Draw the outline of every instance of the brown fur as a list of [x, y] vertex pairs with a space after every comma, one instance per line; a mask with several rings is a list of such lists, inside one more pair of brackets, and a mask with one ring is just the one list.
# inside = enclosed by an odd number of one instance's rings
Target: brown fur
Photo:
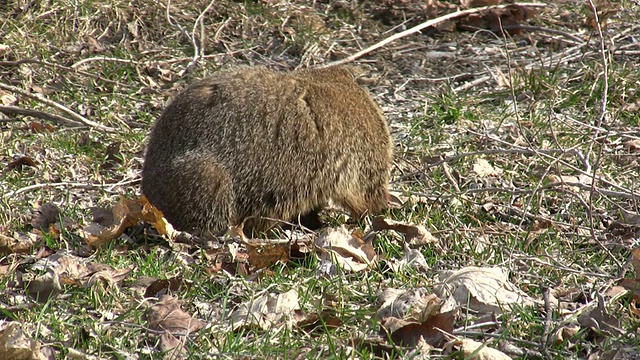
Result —
[[291, 220], [300, 215], [315, 214], [330, 202], [343, 207], [355, 216], [378, 211], [387, 203], [392, 146], [386, 121], [380, 110], [365, 90], [355, 83], [351, 74], [343, 68], [309, 69], [285, 73], [259, 68], [238, 68], [198, 82], [177, 96], [167, 107], [152, 129], [142, 174], [142, 191], [178, 230], [216, 233], [245, 221], [245, 230], [266, 230], [274, 223], [263, 218]]

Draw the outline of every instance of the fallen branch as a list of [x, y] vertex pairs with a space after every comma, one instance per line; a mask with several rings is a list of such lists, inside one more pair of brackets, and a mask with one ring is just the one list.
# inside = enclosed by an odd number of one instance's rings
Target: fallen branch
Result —
[[71, 182], [44, 183], [31, 185], [12, 191], [6, 193], [2, 195], [1, 199], [7, 199], [22, 193], [44, 188], [48, 188], [69, 187], [89, 190], [94, 189], [101, 189], [108, 192], [114, 192], [115, 187], [133, 184], [138, 182], [142, 179], [138, 178], [129, 179], [115, 183], [103, 184]]
[[72, 127], [87, 127], [83, 124], [75, 121], [64, 117], [35, 110], [21, 108], [17, 107], [9, 106], [0, 106], [0, 113], [3, 113], [7, 115], [17, 115], [30, 116], [53, 122], [62, 125]]
[[76, 73], [96, 79], [106, 83], [112, 84], [121, 87], [130, 88], [131, 86], [127, 84], [122, 83], [99, 76], [86, 71], [81, 70], [71, 67], [61, 65], [44, 61], [32, 59], [22, 59], [15, 61], [0, 61], [0, 66], [11, 67], [18, 66], [24, 64], [36, 64], [45, 66], [49, 66], [54, 68]]
[[116, 128], [109, 127], [92, 121], [84, 117], [65, 106], [43, 97], [29, 92], [20, 88], [9, 85], [0, 82], [0, 89], [10, 91], [22, 95], [58, 109], [68, 114], [72, 119], [77, 121], [85, 125], [90, 127], [99, 129], [108, 132], [116, 132]]
[[354, 54], [344, 59], [317, 66], [320, 68], [324, 68], [341, 65], [351, 62], [361, 57], [394, 41], [418, 32], [424, 29], [446, 21], [452, 20], [461, 17], [491, 9], [502, 9], [511, 6], [516, 5], [524, 7], [537, 7], [541, 8], [547, 6], [547, 4], [541, 3], [521, 3], [517, 4], [512, 4], [492, 6], [482, 7], [470, 9], [448, 14], [422, 23], [414, 27], [393, 35], [377, 43]]

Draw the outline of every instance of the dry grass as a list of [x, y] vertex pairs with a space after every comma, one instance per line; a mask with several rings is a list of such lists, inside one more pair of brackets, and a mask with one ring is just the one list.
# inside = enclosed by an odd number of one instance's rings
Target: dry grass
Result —
[[[437, 237], [438, 244], [420, 247], [429, 268], [391, 271], [389, 265], [407, 253], [395, 231], [379, 233], [374, 248], [388, 260], [362, 274], [327, 277], [317, 276], [318, 261], [311, 257], [272, 266], [268, 276], [255, 280], [219, 272], [210, 275], [209, 249], [185, 249], [139, 227], [92, 254], [92, 260], [132, 271], [119, 285], [83, 287], [63, 283], [61, 295], [42, 304], [25, 297], [21, 277], [44, 271], [33, 265], [44, 250], [78, 253], [84, 241], [80, 229], [92, 221], [91, 207], [115, 205], [119, 195], [137, 196], [146, 134], [169, 98], [195, 79], [214, 74], [219, 68], [247, 64], [287, 69], [322, 64], [345, 57], [430, 17], [450, 12], [456, 4], [424, 2], [292, 2], [172, 1], [168, 10], [166, 1], [114, 1], [110, 2], [16, 1], [0, 4], [0, 67], [0, 105], [40, 111], [34, 116], [0, 114], [0, 237], [23, 239], [34, 233], [30, 219], [40, 203], [55, 203], [61, 210], [67, 226], [58, 237], [40, 236], [35, 246], [24, 253], [7, 254], [1, 261], [0, 306], [5, 320], [19, 320], [28, 334], [62, 358], [76, 351], [109, 358], [157, 358], [163, 356], [143, 315], [148, 303], [132, 288], [142, 276], [191, 279], [178, 293], [187, 312], [209, 324], [185, 346], [193, 358], [349, 358], [397, 357], [415, 354], [410, 347], [382, 351], [361, 339], [379, 332], [377, 293], [387, 288], [434, 288], [439, 270], [453, 270], [468, 266], [499, 266], [509, 271], [509, 280], [538, 302], [533, 306], [505, 312], [492, 319], [476, 319], [472, 313], [459, 312], [454, 326], [457, 336], [492, 342], [515, 358], [583, 359], [614, 354], [627, 359], [639, 357], [638, 320], [632, 295], [612, 295], [640, 235], [638, 178], [640, 170], [640, 73], [638, 69], [640, 6], [633, 1], [595, 3], [603, 17], [601, 33], [589, 25], [593, 12], [586, 2], [562, 1], [540, 10], [519, 35], [500, 35], [486, 30], [442, 32], [428, 30], [403, 38], [359, 59], [365, 84], [388, 116], [397, 148], [392, 187], [410, 198], [401, 208], [387, 211], [390, 218], [423, 225]], [[224, 322], [238, 305], [262, 292], [282, 293], [297, 288], [305, 313], [329, 312], [342, 323], [335, 329], [325, 324], [311, 331], [298, 329], [228, 331]], [[80, 123], [74, 115], [41, 102], [39, 95], [68, 108], [77, 115], [114, 130], [110, 132]], [[583, 314], [616, 328], [597, 328], [577, 319]], [[435, 349], [433, 357], [463, 358], [462, 354]], [[586, 311], [595, 307], [601, 297], [606, 310], [600, 317]], [[52, 118], [43, 120], [44, 113], [75, 121], [76, 127]], [[577, 325], [579, 329], [559, 340], [556, 334]], [[343, 215], [327, 214], [329, 222], [343, 222]], [[10, 90], [10, 86], [37, 96], [32, 98]], [[359, 224], [368, 230], [371, 218]]]

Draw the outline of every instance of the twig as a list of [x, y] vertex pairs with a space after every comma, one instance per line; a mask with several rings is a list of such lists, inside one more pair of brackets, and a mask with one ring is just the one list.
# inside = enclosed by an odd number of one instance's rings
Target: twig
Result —
[[[195, 65], [204, 54], [205, 49], [204, 48], [205, 41], [204, 38], [204, 27], [202, 24], [202, 20], [204, 16], [211, 8], [215, 2], [215, 0], [211, 0], [205, 9], [199, 15], [195, 21], [192, 29], [191, 38], [192, 44], [194, 48], [194, 55], [192, 59], [183, 70], [180, 71], [179, 76], [184, 76], [185, 73]], [[201, 26], [200, 45], [199, 47], [196, 40], [197, 38], [195, 32], [199, 23]]]
[[586, 40], [580, 38], [574, 35], [564, 31], [560, 30], [543, 27], [536, 26], [522, 25], [511, 25], [509, 26], [503, 26], [502, 29], [507, 30], [515, 30], [536, 31], [543, 32], [560, 35], [572, 40], [578, 44], [583, 44]]
[[546, 354], [548, 351], [548, 345], [550, 341], [550, 337], [552, 318], [552, 311], [550, 291], [549, 287], [545, 286], [543, 289], [543, 296], [545, 313], [544, 324], [542, 339], [542, 351]]
[[[605, 120], [607, 113], [608, 91], [608, 63], [605, 51], [606, 51], [603, 34], [596, 7], [592, 0], [588, 0], [592, 10], [598, 34], [600, 47], [599, 51], [601, 56], [603, 71], [602, 79], [603, 83], [602, 97], [599, 112], [599, 116], [595, 127], [600, 128]], [[592, 235], [592, 239], [598, 244], [617, 265], [619, 269], [623, 266], [620, 262], [600, 241], [596, 236], [594, 219], [593, 218], [593, 194], [596, 192], [595, 181], [601, 160], [604, 147], [604, 144], [600, 144], [598, 152], [595, 162], [592, 169], [589, 202], [589, 216], [590, 230]], [[597, 141], [594, 139], [599, 136], [600, 130], [594, 130], [592, 140], [586, 153], [587, 160], [594, 145]]]
[[133, 60], [129, 59], [125, 59], [108, 57], [94, 57], [90, 58], [86, 58], [81, 60], [77, 62], [70, 66], [73, 70], [87, 63], [95, 61], [101, 61], [105, 62], [108, 61], [113, 62], [117, 62], [131, 64], [137, 64], [137, 62]]
[[116, 132], [116, 129], [89, 120], [63, 105], [55, 102], [51, 100], [45, 98], [16, 87], [2, 83], [0, 83], [0, 89], [1, 89], [17, 93], [56, 108], [68, 114], [75, 120], [87, 126], [95, 128], [109, 132]]
[[[429, 20], [409, 29], [393, 35], [344, 59], [317, 66], [320, 68], [342, 65], [353, 61], [361, 57], [394, 41], [418, 32], [424, 29], [446, 21], [491, 9], [502, 9], [511, 5], [497, 5], [470, 9], [448, 14], [434, 19]], [[546, 7], [547, 5], [543, 3], [519, 3], [518, 6], [527, 7]]]
[[43, 188], [56, 187], [71, 187], [85, 189], [93, 189], [100, 188], [108, 191], [116, 186], [118, 186], [127, 183], [133, 183], [139, 181], [139, 179], [133, 179], [125, 182], [121, 182], [114, 184], [96, 184], [88, 183], [68, 182], [46, 183], [36, 184], [24, 187], [7, 193], [1, 196], [3, 199], [7, 199], [18, 194], [34, 190]]
[[[548, 153], [548, 150], [537, 150], [527, 149], [512, 143], [508, 142], [496, 137], [490, 137], [491, 141], [512, 147], [515, 149], [508, 149], [508, 151], [531, 151], [535, 154], [542, 155], [542, 156], [551, 160], [555, 160], [555, 157]], [[632, 199], [640, 198], [640, 195], [613, 182], [596, 175], [595, 179], [598, 181], [611, 187], [622, 191]], [[580, 174], [591, 177], [593, 175], [570, 163], [560, 159], [561, 164]], [[486, 136], [486, 135], [478, 133], [468, 128], [466, 131], [479, 136]], [[577, 144], [574, 148], [578, 146]]]
[[[0, 66], [12, 67], [21, 65], [22, 64], [37, 64], [51, 67], [77, 73], [86, 76], [99, 80], [103, 82], [112, 84], [121, 87], [130, 88], [131, 86], [127, 84], [121, 83], [117, 81], [112, 80], [81, 70], [70, 67], [44, 61], [32, 59], [23, 59], [15, 61], [0, 61]], [[96, 59], [95, 57], [90, 59]]]
[[74, 121], [64, 117], [35, 110], [21, 108], [17, 107], [9, 106], [0, 106], [0, 112], [9, 115], [17, 115], [30, 116], [54, 122], [65, 126], [85, 128], [86, 126], [79, 122]]

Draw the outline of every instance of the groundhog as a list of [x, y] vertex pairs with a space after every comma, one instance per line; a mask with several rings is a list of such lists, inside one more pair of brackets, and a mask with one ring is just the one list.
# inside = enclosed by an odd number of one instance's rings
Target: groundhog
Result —
[[298, 222], [300, 215], [317, 226], [317, 213], [330, 203], [343, 208], [355, 217], [381, 210], [387, 203], [389, 175], [392, 159], [392, 143], [384, 116], [367, 91], [357, 85], [349, 71], [341, 67], [280, 72], [260, 67], [246, 67], [222, 72], [194, 84], [174, 98], [152, 128], [142, 172], [142, 191], [151, 203], [163, 212], [167, 220], [177, 229], [197, 233], [218, 234], [230, 225], [243, 225], [245, 234], [267, 230], [278, 220]]

